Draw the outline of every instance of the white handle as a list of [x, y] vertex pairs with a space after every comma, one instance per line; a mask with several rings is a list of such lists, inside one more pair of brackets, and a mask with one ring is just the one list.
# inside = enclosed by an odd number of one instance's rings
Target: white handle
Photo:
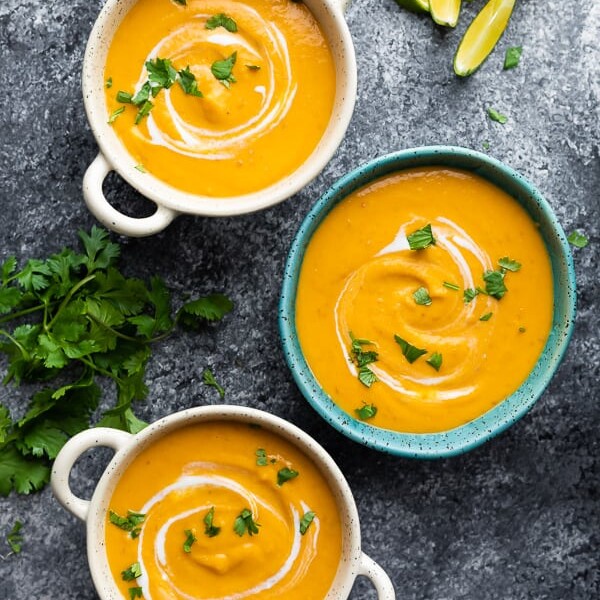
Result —
[[74, 464], [84, 452], [93, 447], [108, 447], [118, 451], [131, 442], [132, 435], [123, 431], [107, 428], [93, 428], [79, 433], [67, 442], [60, 451], [55, 460], [52, 472], [51, 482], [53, 493], [63, 506], [81, 520], [86, 521], [89, 509], [89, 501], [79, 498], [72, 493], [69, 483], [69, 476]]
[[102, 187], [104, 180], [112, 168], [101, 152], [87, 169], [83, 181], [83, 193], [86, 204], [94, 216], [104, 225], [117, 233], [134, 237], [141, 237], [151, 235], [159, 232], [166, 228], [179, 213], [163, 206], [158, 205], [155, 213], [149, 217], [137, 218], [126, 216], [114, 208], [105, 197]]
[[374, 561], [363, 552], [358, 574], [365, 576], [371, 580], [378, 594], [378, 600], [395, 600], [396, 598], [394, 587], [387, 573]]

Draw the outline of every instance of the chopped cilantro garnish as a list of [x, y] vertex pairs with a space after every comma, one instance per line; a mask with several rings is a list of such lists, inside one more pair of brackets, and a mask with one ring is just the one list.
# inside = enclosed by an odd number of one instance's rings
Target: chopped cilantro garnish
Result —
[[136, 116], [135, 120], [135, 124], [138, 125], [145, 116], [146, 118], [154, 107], [154, 104], [149, 100], [144, 102], [144, 103], [140, 108]]
[[244, 65], [250, 70], [256, 71], [261, 69], [261, 67], [259, 65], [249, 64]]
[[427, 350], [418, 348], [412, 345], [398, 335], [394, 335], [395, 340], [401, 348], [403, 354], [409, 363], [414, 363], [418, 358], [427, 353]]
[[360, 382], [368, 388], [372, 386], [372, 384], [378, 381], [378, 377], [369, 367], [365, 366], [358, 369], [358, 378]]
[[205, 27], [210, 30], [217, 29], [215, 28], [221, 27], [225, 28], [228, 32], [234, 33], [238, 30], [236, 22], [230, 17], [222, 13], [220, 13], [210, 17], [207, 21]]
[[458, 291], [460, 288], [459, 286], [455, 284], [450, 282], [444, 281], [443, 284], [443, 286], [454, 291]]
[[234, 51], [230, 56], [225, 59], [216, 61], [211, 66], [211, 71], [215, 78], [221, 82], [226, 88], [229, 88], [231, 83], [237, 82], [232, 72], [232, 71], [237, 59], [237, 51]]
[[437, 352], [434, 352], [426, 361], [429, 365], [433, 367], [436, 371], [439, 371], [440, 367], [441, 367], [443, 358], [441, 353]]
[[184, 69], [178, 71], [179, 79], [178, 77], [178, 82], [180, 86], [186, 94], [198, 97], [203, 97], [202, 92], [198, 89], [197, 85], [197, 81], [195, 75], [191, 72], [189, 65]]
[[106, 81], [105, 85], [107, 89], [108, 89], [112, 88], [113, 82], [113, 81], [112, 77], [109, 77]]
[[508, 118], [504, 115], [499, 112], [495, 109], [490, 107], [487, 111], [488, 115], [490, 119], [497, 122], [501, 124], [505, 124], [508, 120]]
[[476, 289], [468, 288], [463, 291], [464, 303], [467, 304], [471, 302], [479, 293], [480, 292]]
[[300, 520], [300, 524], [299, 529], [301, 535], [305, 535], [309, 527], [313, 521], [316, 515], [314, 511], [307, 511]]
[[219, 534], [221, 528], [214, 526], [213, 521], [214, 517], [215, 507], [213, 506], [204, 517], [203, 521], [205, 525], [205, 534], [209, 537], [214, 537]]
[[481, 316], [479, 320], [482, 321], [489, 321], [493, 314], [492, 312], [489, 312]]
[[420, 287], [413, 293], [413, 297], [417, 305], [429, 306], [433, 303], [429, 295], [428, 290], [424, 287]]
[[526, 332], [526, 328], [522, 326], [520, 326], [518, 330], [520, 333], [524, 333]]
[[187, 0], [174, 0], [174, 2], [178, 4], [183, 6], [187, 6]]
[[411, 250], [419, 250], [424, 249], [432, 245], [435, 245], [436, 241], [432, 232], [431, 224], [428, 224], [422, 228], [415, 231], [407, 236], [408, 243]]
[[168, 89], [176, 82], [178, 73], [173, 66], [171, 60], [157, 57], [156, 59], [147, 61], [145, 64], [146, 69], [148, 73], [148, 81], [150, 85], [152, 96], [156, 97], [159, 92], [163, 89]]
[[22, 548], [23, 537], [21, 532], [22, 530], [22, 523], [17, 520], [8, 534], [6, 539], [7, 543], [11, 549], [11, 553], [18, 554], [21, 552]]
[[569, 243], [578, 248], [583, 248], [588, 245], [589, 241], [586, 235], [578, 232], [579, 231], [572, 231], [567, 238]]
[[512, 272], [516, 272], [520, 270], [522, 265], [518, 261], [510, 259], [509, 257], [503, 257], [498, 260], [499, 266], [504, 269]]
[[378, 353], [372, 349], [367, 351], [363, 350], [363, 346], [374, 345], [374, 342], [365, 339], [355, 338], [352, 333], [350, 333], [351, 343], [351, 357], [358, 367], [362, 367], [377, 361], [378, 359]]
[[145, 520], [146, 515], [129, 510], [126, 517], [122, 517], [115, 512], [111, 510], [109, 512], [109, 519], [111, 523], [124, 530], [130, 532], [131, 538], [137, 538], [141, 530], [141, 526]]
[[357, 416], [362, 420], [367, 420], [372, 418], [376, 416], [377, 412], [377, 407], [372, 404], [368, 404], [364, 403], [362, 407], [355, 409]]
[[486, 271], [483, 276], [483, 278], [486, 284], [485, 288], [485, 292], [489, 295], [497, 299], [501, 299], [505, 294], [508, 291], [504, 283], [505, 274], [499, 271]]
[[202, 379], [203, 377], [203, 383], [207, 385], [216, 389], [220, 397], [224, 398], [225, 394], [225, 390], [216, 380], [213, 373], [209, 368], [205, 368], [203, 372]]
[[519, 63], [522, 52], [522, 47], [511, 47], [507, 49], [505, 54], [504, 67], [503, 65], [504, 70], [515, 68]]
[[141, 566], [139, 562], [134, 562], [130, 567], [125, 570], [121, 572], [122, 578], [125, 581], [131, 581], [138, 578], [142, 576]]
[[134, 600], [136, 598], [142, 598], [143, 596], [143, 589], [140, 587], [132, 587], [127, 589], [130, 597], [130, 600]]
[[288, 467], [284, 467], [278, 471], [277, 476], [277, 485], [281, 487], [285, 483], [299, 476], [299, 472], [295, 470]]
[[125, 107], [121, 106], [113, 111], [110, 115], [107, 123], [112, 125], [121, 114], [125, 111]]
[[256, 458], [256, 465], [259, 466], [268, 466], [269, 462], [267, 454], [265, 449], [261, 448], [260, 448], [255, 451]]
[[138, 92], [131, 98], [131, 102], [137, 106], [143, 105], [147, 101], [148, 101], [152, 93], [152, 89], [149, 82], [147, 80], [142, 86]]
[[236, 534], [241, 537], [247, 532], [249, 536], [260, 533], [259, 532], [260, 523], [254, 522], [252, 512], [246, 508], [241, 511], [240, 515], [235, 518], [233, 530]]
[[147, 173], [147, 171], [143, 164], [139, 163], [141, 164], [134, 165], [136, 166], [134, 168], [142, 173]]
[[188, 529], [184, 531], [186, 538], [183, 544], [183, 549], [185, 553], [190, 553], [192, 545], [198, 540], [195, 536], [193, 531]]
[[132, 103], [133, 97], [130, 93], [121, 90], [117, 92], [116, 98], [117, 102], [125, 104]]

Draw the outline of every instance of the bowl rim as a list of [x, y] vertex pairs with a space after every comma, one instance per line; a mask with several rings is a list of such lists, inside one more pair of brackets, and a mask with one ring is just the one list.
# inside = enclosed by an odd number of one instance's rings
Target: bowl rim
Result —
[[315, 16], [330, 44], [335, 65], [337, 79], [334, 103], [328, 123], [319, 141], [307, 158], [291, 173], [268, 186], [256, 191], [232, 196], [216, 197], [186, 192], [170, 185], [149, 173], [143, 173], [135, 168], [136, 162], [107, 121], [108, 110], [105, 97], [104, 67], [108, 49], [121, 20], [137, 0], [107, 0], [97, 16], [88, 39], [83, 60], [81, 82], [86, 116], [99, 150], [111, 169], [115, 171], [131, 186], [158, 206], [170, 209], [178, 213], [217, 217], [242, 215], [265, 209], [287, 200], [303, 189], [321, 173], [333, 156], [343, 140], [353, 114], [357, 92], [357, 62], [352, 38], [340, 2], [336, 0], [306, 0], [313, 16], [317, 7], [328, 18], [327, 23]]
[[[543, 393], [562, 360], [573, 332], [576, 313], [576, 290], [575, 273], [571, 251], [565, 234], [550, 205], [532, 183], [513, 169], [495, 158], [474, 150], [458, 146], [439, 145], [410, 148], [380, 156], [354, 169], [336, 181], [313, 206], [302, 222], [291, 245], [285, 265], [278, 315], [279, 330], [286, 362], [300, 391], [316, 411], [338, 431], [353, 440], [370, 448], [402, 457], [428, 459], [451, 457], [475, 448], [503, 431], [527, 413]], [[352, 192], [387, 174], [419, 166], [445, 166], [467, 169], [447, 161], [458, 159], [491, 168], [537, 205], [547, 228], [555, 237], [559, 251], [555, 257], [551, 253], [543, 229], [541, 234], [551, 260], [555, 298], [552, 325], [547, 341], [534, 367], [524, 382], [512, 393], [482, 415], [462, 425], [445, 431], [433, 433], [403, 433], [377, 427], [356, 419], [337, 406], [317, 381], [304, 358], [297, 336], [295, 322], [295, 306], [298, 278], [306, 247], [315, 231], [331, 210]], [[558, 289], [556, 271], [560, 266], [565, 272], [564, 306], [565, 318], [559, 323], [555, 323], [557, 312], [556, 298]], [[503, 189], [503, 185], [475, 169], [469, 169]], [[513, 197], [533, 217], [522, 198]], [[539, 365], [548, 363], [541, 373], [537, 372]], [[413, 160], [419, 164], [406, 164]], [[531, 391], [523, 395], [529, 386]]]

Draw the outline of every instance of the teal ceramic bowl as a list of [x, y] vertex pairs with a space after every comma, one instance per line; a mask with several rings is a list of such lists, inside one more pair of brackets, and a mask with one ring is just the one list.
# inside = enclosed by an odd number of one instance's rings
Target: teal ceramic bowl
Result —
[[[523, 416], [534, 404], [544, 391], [562, 359], [573, 331], [576, 307], [575, 276], [571, 253], [564, 233], [552, 209], [536, 188], [525, 178], [506, 165], [482, 153], [459, 147], [433, 146], [400, 151], [375, 159], [338, 180], [318, 201], [304, 220], [292, 244], [285, 269], [279, 309], [279, 325], [286, 361], [301, 392], [318, 413], [337, 430], [354, 440], [371, 448], [405, 457], [429, 459], [453, 456], [471, 450], [504, 430]], [[295, 322], [295, 307], [298, 281], [305, 250], [313, 234], [335, 205], [357, 189], [385, 175], [405, 169], [424, 166], [440, 166], [457, 168], [473, 172], [498, 186], [518, 201], [538, 225], [551, 260], [554, 283], [554, 310], [552, 328], [543, 352], [529, 376], [517, 390], [483, 415], [459, 427], [443, 432], [423, 434], [402, 433], [376, 427], [355, 419], [339, 408], [314, 377], [304, 357], [298, 338]]]

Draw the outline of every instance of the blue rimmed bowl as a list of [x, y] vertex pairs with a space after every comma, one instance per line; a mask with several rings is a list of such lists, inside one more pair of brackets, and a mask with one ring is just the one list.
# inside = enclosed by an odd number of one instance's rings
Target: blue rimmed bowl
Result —
[[[568, 345], [573, 330], [576, 310], [576, 295], [575, 276], [571, 253], [563, 230], [550, 206], [533, 184], [517, 172], [497, 160], [479, 152], [459, 147], [434, 146], [404, 150], [380, 157], [356, 169], [336, 182], [317, 202], [304, 220], [291, 246], [285, 269], [279, 309], [279, 325], [286, 361], [301, 392], [317, 412], [337, 430], [354, 440], [369, 447], [396, 455], [415, 458], [441, 458], [460, 454], [476, 447], [504, 430], [523, 416], [542, 394], [559, 365]], [[551, 261], [554, 284], [554, 309], [552, 327], [544, 349], [532, 371], [517, 390], [483, 415], [463, 425], [443, 432], [420, 434], [398, 432], [377, 427], [355, 419], [339, 407], [323, 389], [309, 368], [298, 339], [295, 320], [295, 310], [298, 280], [305, 252], [313, 234], [334, 207], [354, 191], [385, 175], [406, 169], [427, 166], [451, 167], [473, 172], [501, 188], [520, 203], [538, 226]]]

